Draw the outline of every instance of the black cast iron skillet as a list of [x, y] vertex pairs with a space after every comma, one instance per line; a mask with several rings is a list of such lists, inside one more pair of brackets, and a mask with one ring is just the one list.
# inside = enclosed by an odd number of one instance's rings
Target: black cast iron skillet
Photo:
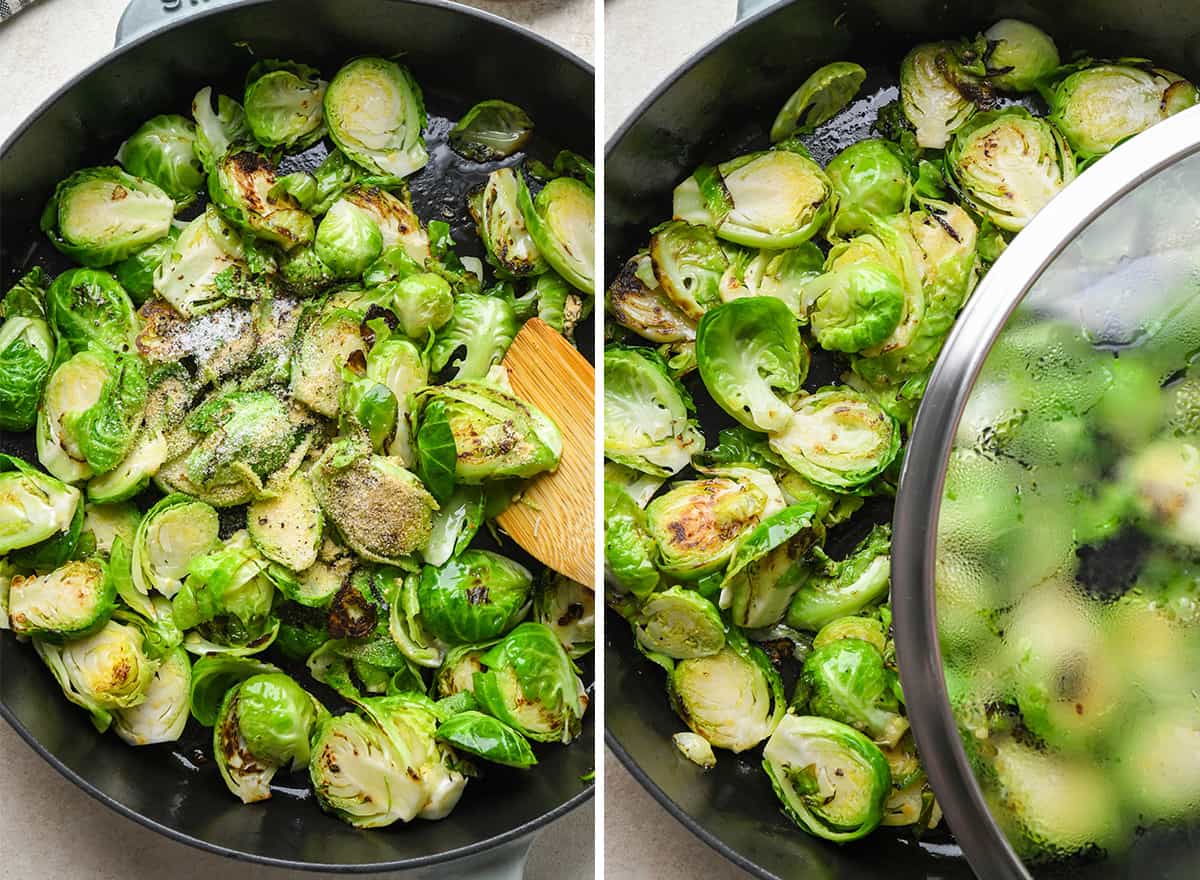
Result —
[[[420, 0], [262, 0], [212, 9], [134, 40], [69, 83], [20, 126], [0, 152], [0, 281], [4, 289], [35, 263], [57, 273], [69, 265], [39, 233], [38, 216], [57, 181], [82, 166], [110, 163], [119, 143], [149, 116], [186, 111], [196, 90], [205, 85], [238, 97], [253, 57], [236, 43], [246, 43], [258, 57], [291, 58], [319, 66], [326, 76], [354, 55], [401, 53], [423, 87], [430, 116], [431, 165], [411, 179], [415, 203], [422, 220], [449, 219], [460, 242], [477, 242], [463, 208], [463, 192], [483, 181], [491, 167], [468, 164], [440, 145], [450, 124], [478, 100], [499, 96], [526, 108], [538, 125], [529, 153], [548, 161], [563, 147], [591, 156], [593, 146], [593, 74], [590, 67], [562, 49], [496, 17], [453, 4]], [[172, 838], [228, 856], [287, 868], [351, 872], [410, 869], [460, 859], [438, 875], [516, 876], [534, 831], [590, 798], [593, 786], [582, 778], [594, 769], [594, 712], [587, 714], [583, 735], [569, 746], [538, 747], [539, 766], [528, 772], [488, 767], [485, 780], [472, 780], [453, 814], [444, 820], [363, 832], [322, 813], [306, 788], [304, 775], [281, 777], [269, 802], [244, 807], [228, 794], [210, 757], [209, 732], [192, 724], [179, 744], [133, 749], [113, 735], [98, 736], [81, 710], [67, 702], [30, 647], [0, 637], [0, 714], [55, 768], [106, 805]], [[0, 434], [0, 449], [33, 458], [28, 437]], [[591, 325], [579, 328], [580, 347], [591, 358]], [[510, 542], [503, 552], [519, 556]]]
[[[1200, 9], [1193, 0], [1151, 0], [1133, 5], [1122, 0], [1049, 0], [1045, 2], [958, 0], [799, 0], [772, 7], [743, 21], [701, 51], [663, 83], [624, 123], [607, 145], [605, 172], [605, 254], [607, 278], [613, 278], [625, 259], [645, 244], [650, 228], [670, 216], [672, 188], [700, 163], [714, 163], [767, 145], [768, 128], [786, 97], [818, 66], [836, 60], [855, 60], [868, 66], [869, 77], [860, 95], [891, 101], [900, 57], [917, 42], [974, 34], [1001, 17], [1021, 17], [1047, 30], [1065, 50], [1079, 46], [1099, 55], [1144, 55], [1194, 78], [1200, 68]], [[606, 618], [606, 742], [630, 771], [679, 821], [734, 863], [760, 877], [817, 880], [860, 878], [964, 880], [973, 876], [954, 841], [943, 832], [918, 840], [884, 829], [863, 841], [841, 847], [807, 836], [782, 815], [761, 764], [761, 747], [739, 756], [720, 751], [716, 768], [704, 772], [681, 756], [669, 738], [685, 727], [667, 703], [662, 670], [635, 651], [628, 624], [611, 611]], [[809, 144], [823, 163], [845, 144], [868, 135], [875, 105], [852, 107], [834, 123], [835, 134]], [[694, 376], [689, 378], [707, 438], [733, 422], [713, 403]], [[838, 375], [837, 362], [815, 361], [807, 384], [811, 389]], [[886, 519], [889, 512], [884, 504], [867, 514]], [[858, 535], [842, 534], [835, 538], [846, 544]], [[761, 0], [743, 0], [743, 6], [763, 6]]]

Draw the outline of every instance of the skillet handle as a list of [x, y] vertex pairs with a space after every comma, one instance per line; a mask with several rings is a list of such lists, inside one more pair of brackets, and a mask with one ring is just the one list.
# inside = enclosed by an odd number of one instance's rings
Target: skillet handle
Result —
[[773, 5], [779, 0], [738, 0], [737, 7], [736, 20], [741, 21], [761, 11], [769, 6]]
[[116, 33], [115, 46], [119, 47], [134, 38], [166, 25], [183, 19], [202, 11], [220, 6], [229, 5], [238, 0], [130, 0], [119, 22]]

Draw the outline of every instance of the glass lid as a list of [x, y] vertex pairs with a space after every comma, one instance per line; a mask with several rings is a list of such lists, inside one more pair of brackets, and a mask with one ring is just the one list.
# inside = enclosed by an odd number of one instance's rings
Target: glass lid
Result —
[[914, 732], [940, 803], [973, 868], [983, 878], [1200, 877], [1200, 111], [1199, 107], [1139, 136], [1101, 160], [1035, 218], [981, 282], [939, 361], [915, 425], [897, 503], [893, 571], [896, 642]]

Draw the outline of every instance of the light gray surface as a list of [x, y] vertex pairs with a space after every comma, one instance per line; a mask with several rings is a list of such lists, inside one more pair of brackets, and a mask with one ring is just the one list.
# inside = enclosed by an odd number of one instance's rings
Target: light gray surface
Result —
[[[27, 880], [134, 880], [164, 876], [174, 880], [282, 880], [290, 874], [281, 870], [242, 865], [174, 843], [106, 809], [63, 778], [21, 741], [12, 728], [0, 723], [0, 877]], [[0, 53], [4, 75], [4, 94], [0, 104], [0, 141], [4, 140], [18, 123], [69, 78], [105, 54], [112, 46], [116, 25], [125, 4], [119, 0], [43, 0], [0, 27]], [[544, 831], [534, 845], [526, 873], [527, 880], [579, 880], [592, 877], [594, 808], [590, 802]], [[591, 0], [476, 0], [470, 3], [525, 25], [592, 61], [594, 12]], [[304, 874], [315, 878], [335, 875]], [[363, 877], [398, 876], [375, 874]]]
[[[607, 0], [605, 7], [605, 138], [611, 135], [663, 78], [733, 23], [736, 11], [736, 0]], [[703, 843], [661, 807], [619, 763], [610, 752], [605, 755], [605, 869], [607, 878], [653, 878], [657, 880], [740, 880], [749, 876]]]

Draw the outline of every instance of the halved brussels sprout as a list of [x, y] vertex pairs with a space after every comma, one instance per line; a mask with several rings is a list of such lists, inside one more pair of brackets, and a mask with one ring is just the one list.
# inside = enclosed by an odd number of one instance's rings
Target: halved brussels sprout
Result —
[[593, 651], [595, 638], [595, 594], [590, 588], [565, 576], [546, 569], [534, 587], [533, 598], [533, 619], [552, 629], [572, 660], [582, 657]]
[[320, 139], [324, 132], [322, 107], [326, 85], [315, 68], [289, 61], [267, 59], [256, 63], [247, 74], [244, 106], [247, 122], [256, 141], [267, 148], [282, 147], [289, 150], [303, 148]]
[[710, 227], [676, 220], [666, 223], [656, 228], [650, 239], [649, 250], [654, 276], [658, 286], [682, 313], [692, 320], [699, 321], [707, 311], [721, 303], [720, 282], [729, 262]]
[[348, 309], [325, 306], [312, 308], [302, 316], [297, 331], [297, 339], [291, 378], [291, 389], [293, 397], [321, 415], [332, 418], [338, 414], [338, 404], [344, 381], [342, 371], [353, 359], [366, 356], [367, 347], [364, 341], [359, 316]]
[[193, 666], [188, 698], [191, 713], [202, 726], [214, 727], [227, 691], [241, 682], [255, 675], [282, 672], [276, 665], [252, 659], [224, 654], [209, 654], [198, 658]]
[[988, 82], [999, 89], [1011, 92], [1032, 92], [1038, 81], [1054, 71], [1060, 64], [1059, 52], [1052, 38], [1034, 25], [1015, 19], [1001, 19], [991, 26], [982, 35], [984, 50], [980, 59], [984, 66]]
[[604, 456], [613, 461], [641, 472], [666, 477], [677, 473], [689, 464], [692, 455], [703, 450], [704, 437], [689, 416], [692, 400], [684, 388], [670, 376], [665, 364], [657, 354], [648, 349], [609, 347], [604, 353]]
[[805, 557], [811, 548], [823, 542], [825, 530], [817, 515], [817, 505], [811, 503], [787, 507], [763, 519], [741, 536], [731, 558], [721, 585], [719, 604], [722, 609], [729, 609], [732, 622], [741, 628], [759, 628], [773, 625], [782, 619], [793, 597], [809, 578], [810, 570]]
[[260, 631], [264, 620], [270, 614], [274, 592], [273, 584], [265, 575], [267, 560], [258, 553], [245, 531], [238, 531], [219, 547], [192, 558], [188, 565], [188, 574], [179, 591], [172, 599], [173, 618], [180, 630], [188, 630], [222, 617], [235, 617], [245, 631]]
[[525, 768], [535, 765], [537, 760], [527, 740], [517, 731], [500, 720], [476, 711], [469, 710], [454, 715], [439, 726], [436, 733], [438, 739], [447, 742], [461, 750], [494, 763], [512, 767]]
[[218, 545], [219, 519], [216, 511], [209, 505], [182, 494], [172, 494], [162, 499], [149, 509], [140, 522], [132, 549], [132, 581], [137, 590], [147, 596], [152, 589], [172, 599], [179, 591], [192, 559], [208, 552]]
[[276, 493], [296, 470], [307, 451], [313, 428], [312, 420], [297, 406], [288, 404], [274, 393], [263, 391], [231, 391], [226, 393], [216, 392], [189, 413], [178, 431], [175, 448], [179, 451], [156, 473], [156, 482], [166, 490], [184, 492], [219, 507], [233, 506]]
[[976, 110], [976, 100], [986, 96], [986, 87], [963, 69], [955, 53], [955, 44], [948, 42], [919, 44], [904, 57], [900, 69], [900, 90], [903, 113], [914, 128], [918, 147], [937, 149], [945, 148], [951, 134], [966, 122]]
[[120, 284], [107, 272], [91, 269], [71, 269], [59, 276], [47, 291], [46, 302], [48, 315], [62, 342], [75, 351], [80, 351], [93, 343], [119, 353], [134, 351], [138, 327], [132, 302]]
[[721, 280], [721, 299], [726, 302], [742, 297], [769, 296], [781, 300], [797, 320], [802, 321], [806, 318], [802, 302], [802, 294], [806, 284], [821, 274], [825, 256], [817, 245], [810, 241], [786, 250], [741, 250], [733, 256]]
[[119, 148], [116, 158], [128, 173], [157, 185], [181, 207], [193, 201], [205, 183], [205, 167], [195, 153], [196, 127], [192, 121], [180, 115], [158, 115], [143, 123]]
[[366, 356], [366, 377], [390, 389], [396, 401], [396, 415], [394, 432], [386, 448], [387, 454], [399, 458], [406, 467], [411, 467], [415, 462], [408, 412], [409, 395], [428, 384], [428, 369], [420, 350], [410, 341], [389, 333], [385, 336], [378, 326], [373, 325], [374, 340]]
[[695, 339], [696, 321], [671, 302], [659, 285], [653, 271], [652, 260], [648, 253], [641, 253], [629, 259], [606, 292], [606, 308], [614, 321], [649, 341], [663, 343], [687, 342]]
[[240, 236], [210, 204], [203, 214], [192, 220], [178, 235], [154, 272], [153, 289], [182, 315], [191, 318], [220, 307], [228, 301], [228, 291], [220, 281], [245, 271], [245, 250]]
[[168, 234], [176, 203], [155, 184], [126, 173], [116, 166], [88, 168], [77, 171], [58, 184], [41, 217], [41, 227], [58, 250], [85, 266], [96, 268], [119, 262]]
[[448, 139], [454, 151], [473, 161], [482, 163], [498, 161], [512, 155], [523, 148], [533, 134], [534, 122], [523, 109], [509, 102], [497, 99], [492, 99], [477, 103], [464, 115], [449, 133]]
[[531, 197], [523, 177], [517, 175], [519, 207], [529, 234], [541, 255], [554, 270], [577, 289], [588, 295], [595, 295], [595, 194], [588, 185], [571, 177], [558, 177], [547, 183], [535, 198]]
[[352, 713], [326, 719], [319, 724], [313, 743], [309, 770], [315, 793], [322, 808], [357, 828], [374, 828], [419, 818], [435, 820], [445, 817], [459, 800], [467, 779], [457, 768], [458, 760], [452, 749], [435, 740], [438, 723], [434, 702], [416, 693], [360, 700], [359, 708], [369, 720]]
[[161, 431], [143, 430], [134, 441], [129, 453], [111, 470], [104, 474], [94, 476], [88, 481], [86, 489], [89, 501], [99, 504], [109, 504], [125, 501], [134, 497], [144, 490], [166, 459], [168, 450], [166, 441]]
[[124, 260], [111, 267], [111, 271], [135, 305], [142, 305], [154, 295], [154, 279], [157, 269], [171, 253], [175, 242], [179, 238], [180, 229], [173, 225], [166, 236], [143, 248]]
[[145, 700], [135, 707], [113, 711], [113, 726], [119, 737], [133, 747], [178, 741], [189, 719], [189, 696], [192, 679], [192, 665], [188, 654], [183, 648], [174, 648], [159, 664], [147, 688]]
[[720, 651], [725, 645], [725, 626], [716, 607], [696, 591], [680, 586], [673, 586], [662, 592], [654, 593], [648, 598], [632, 622], [635, 639], [646, 650], [679, 660], [710, 656]]
[[53, 641], [67, 641], [89, 636], [106, 625], [115, 607], [116, 591], [106, 563], [99, 557], [86, 560], [68, 562], [48, 574], [24, 577], [19, 575], [12, 578], [9, 589], [8, 608], [10, 626], [17, 635], [38, 637]]
[[148, 388], [140, 362], [134, 356], [119, 356], [101, 348], [92, 348], [74, 355], [55, 370], [47, 384], [37, 422], [37, 445], [39, 460], [48, 470], [66, 481], [77, 482], [115, 469], [132, 447], [141, 418]]
[[442, 699], [464, 693], [472, 693], [474, 686], [474, 675], [485, 670], [480, 659], [494, 643], [488, 643], [481, 645], [465, 645], [454, 647], [447, 651], [435, 675], [430, 694], [438, 699]]
[[748, 643], [737, 631], [731, 630], [725, 646], [715, 654], [683, 660], [676, 664], [668, 679], [668, 691], [674, 708], [690, 729], [716, 747], [742, 752], [754, 747], [770, 736], [783, 717], [786, 707], [781, 679], [762, 652]]
[[827, 350], [853, 353], [876, 347], [889, 338], [899, 325], [904, 313], [906, 296], [902, 282], [891, 269], [876, 262], [862, 261], [825, 273], [805, 286], [803, 297], [809, 321], [818, 343]]
[[[456, 297], [452, 319], [437, 334], [429, 356], [431, 369], [436, 372], [449, 365], [455, 368], [453, 380], [483, 380], [493, 365], [500, 363], [519, 329], [512, 302], [506, 297], [466, 293], [461, 293]], [[463, 348], [466, 353], [461, 357], [455, 357]]]
[[391, 297], [390, 307], [399, 321], [399, 329], [407, 336], [413, 339], [427, 339], [430, 335], [443, 326], [453, 317], [455, 304], [451, 286], [444, 278], [434, 273], [421, 272], [394, 282], [388, 282], [381, 286]]
[[443, 405], [457, 452], [454, 476], [459, 483], [475, 485], [487, 480], [516, 477], [525, 478], [557, 467], [562, 451], [562, 438], [555, 424], [537, 409], [506, 392], [487, 384], [470, 382], [452, 382], [444, 385], [431, 387], [412, 395], [412, 420], [418, 441], [423, 428], [426, 410], [435, 403]]
[[34, 426], [39, 402], [55, 359], [56, 344], [49, 325], [44, 318], [10, 314], [6, 316], [0, 327], [0, 429], [11, 431], [24, 431]]
[[840, 843], [862, 838], [879, 827], [891, 788], [889, 767], [880, 749], [859, 731], [832, 719], [788, 714], [784, 717], [764, 749], [763, 765], [788, 816], [805, 831], [818, 837]]
[[720, 238], [747, 246], [780, 249], [796, 247], [811, 238], [824, 227], [832, 209], [832, 185], [824, 170], [808, 156], [784, 144], [775, 149], [744, 155], [712, 167], [703, 166], [676, 188], [674, 194], [674, 218], [711, 227]]
[[252, 803], [270, 798], [270, 781], [279, 769], [288, 764], [295, 770], [307, 765], [310, 754], [310, 741], [317, 725], [327, 714], [322, 706], [287, 675], [278, 672], [255, 675], [238, 684], [226, 693], [213, 730], [213, 753], [222, 777], [230, 791], [244, 803]]
[[215, 165], [228, 151], [230, 147], [250, 137], [250, 130], [243, 107], [236, 101], [224, 95], [217, 95], [217, 106], [215, 111], [212, 102], [213, 89], [205, 86], [194, 96], [191, 109], [196, 126], [195, 152], [207, 172], [211, 172]]
[[876, 742], [894, 746], [908, 729], [908, 721], [900, 713], [900, 707], [895, 694], [899, 684], [896, 674], [885, 666], [882, 654], [875, 646], [858, 638], [841, 638], [825, 644], [811, 653], [804, 661], [802, 680], [809, 695], [808, 707], [813, 713], [841, 722], [866, 733]]
[[214, 206], [227, 220], [241, 231], [277, 245], [285, 252], [314, 240], [314, 225], [312, 217], [301, 209], [293, 196], [274, 189], [277, 178], [271, 163], [261, 154], [245, 150], [230, 152], [217, 161], [208, 175], [208, 192]]
[[373, 220], [382, 235], [383, 252], [397, 247], [423, 267], [432, 255], [429, 235], [421, 225], [419, 218], [409, 203], [376, 186], [355, 185], [343, 192], [342, 199], [357, 207]]
[[769, 435], [770, 448], [783, 457], [789, 466], [816, 485], [840, 491], [853, 490], [863, 486], [886, 469], [900, 452], [900, 430], [896, 420], [863, 395], [848, 388], [835, 388], [823, 390], [802, 399], [786, 427]]
[[254, 501], [246, 509], [247, 532], [261, 553], [267, 558], [297, 572], [304, 571], [315, 563], [322, 541], [323, 515], [307, 474], [295, 473], [286, 484], [279, 495]]
[[546, 271], [547, 266], [527, 227], [519, 203], [520, 184], [518, 180], [518, 172], [505, 166], [490, 173], [484, 187], [479, 195], [477, 204], [473, 201], [469, 203], [490, 260], [498, 267], [516, 276], [535, 275]]
[[527, 622], [519, 625], [479, 659], [487, 671], [474, 674], [473, 689], [476, 697], [487, 712], [535, 741], [568, 743], [581, 733], [582, 720], [588, 701], [574, 665], [552, 631], [542, 624]]
[[85, 513], [77, 552], [84, 556], [94, 554], [108, 558], [115, 543], [120, 540], [126, 548], [132, 547], [142, 514], [132, 503], [92, 503], [85, 504]]
[[795, 318], [783, 302], [773, 297], [759, 296], [740, 298], [712, 309], [701, 318], [697, 334], [696, 349], [701, 378], [713, 399], [728, 413], [748, 428], [764, 432], [777, 431], [785, 427], [792, 417], [792, 410], [777, 392], [788, 394], [798, 391], [808, 371], [809, 353], [801, 338]]
[[830, 160], [825, 170], [837, 198], [836, 207], [828, 232], [829, 236], [842, 236], [870, 230], [871, 218], [886, 218], [903, 212], [908, 206], [912, 188], [909, 172], [902, 153], [896, 145], [886, 140], [873, 138], [859, 141], [845, 148]]
[[646, 508], [647, 530], [656, 543], [661, 557], [660, 570], [682, 580], [694, 580], [725, 567], [742, 532], [785, 506], [777, 484], [768, 472], [748, 467], [716, 468], [703, 479], [677, 483], [666, 493], [653, 500]]
[[824, 570], [819, 569], [810, 576], [795, 595], [787, 611], [787, 625], [802, 630], [816, 632], [834, 620], [856, 614], [887, 596], [890, 583], [890, 526], [876, 526], [845, 559], [835, 562], [827, 558]]
[[622, 487], [606, 480], [604, 486], [605, 574], [610, 588], [615, 594], [628, 593], [644, 598], [658, 586], [660, 578], [657, 568], [658, 552], [656, 541], [649, 531], [645, 513]]
[[431, 533], [433, 513], [438, 505], [417, 477], [393, 459], [373, 454], [359, 442], [342, 438], [329, 445], [311, 471], [314, 492], [325, 514], [336, 527], [349, 546], [366, 559], [386, 563], [405, 562], [413, 552], [425, 546]]
[[158, 664], [145, 654], [143, 633], [136, 627], [109, 620], [99, 631], [85, 637], [59, 644], [39, 638], [33, 640], [35, 649], [55, 677], [68, 700], [89, 711], [94, 725], [102, 732], [111, 724], [111, 710], [131, 708], [146, 700], [146, 693]]
[[503, 635], [529, 612], [532, 578], [530, 572], [517, 562], [488, 551], [469, 549], [440, 567], [425, 566], [420, 577], [417, 594], [423, 624], [435, 637], [448, 644], [477, 643], [494, 639]]
[[773, 144], [781, 142], [798, 135], [809, 134], [831, 119], [852, 100], [865, 80], [866, 72], [864, 68], [852, 62], [839, 61], [827, 64], [814, 71], [789, 98], [776, 116], [770, 131], [770, 139]]
[[42, 473], [15, 456], [0, 454], [0, 556], [21, 548], [30, 547], [69, 533], [75, 520], [80, 518], [81, 496], [79, 490], [47, 474]]
[[407, 68], [383, 58], [359, 57], [345, 64], [334, 76], [325, 92], [323, 106], [330, 137], [343, 153], [362, 167], [377, 174], [401, 178], [413, 173], [429, 161], [421, 131], [426, 119], [422, 93], [419, 86]]
[[1076, 177], [1075, 156], [1063, 137], [1053, 125], [1020, 107], [981, 113], [956, 130], [946, 149], [946, 169], [957, 190], [969, 206], [1006, 231], [1019, 231], [1059, 192]]
[[1158, 68], [1120, 64], [1102, 64], [1072, 73], [1057, 83], [1042, 89], [1050, 109], [1049, 119], [1063, 134], [1081, 159], [1088, 160], [1106, 154], [1122, 142], [1172, 115], [1196, 104], [1200, 99], [1198, 88], [1180, 75]]
[[314, 245], [314, 254], [337, 278], [353, 278], [361, 275], [366, 268], [377, 259], [383, 249], [383, 238], [380, 229], [365, 212], [344, 198], [336, 201], [325, 215], [317, 229]]

